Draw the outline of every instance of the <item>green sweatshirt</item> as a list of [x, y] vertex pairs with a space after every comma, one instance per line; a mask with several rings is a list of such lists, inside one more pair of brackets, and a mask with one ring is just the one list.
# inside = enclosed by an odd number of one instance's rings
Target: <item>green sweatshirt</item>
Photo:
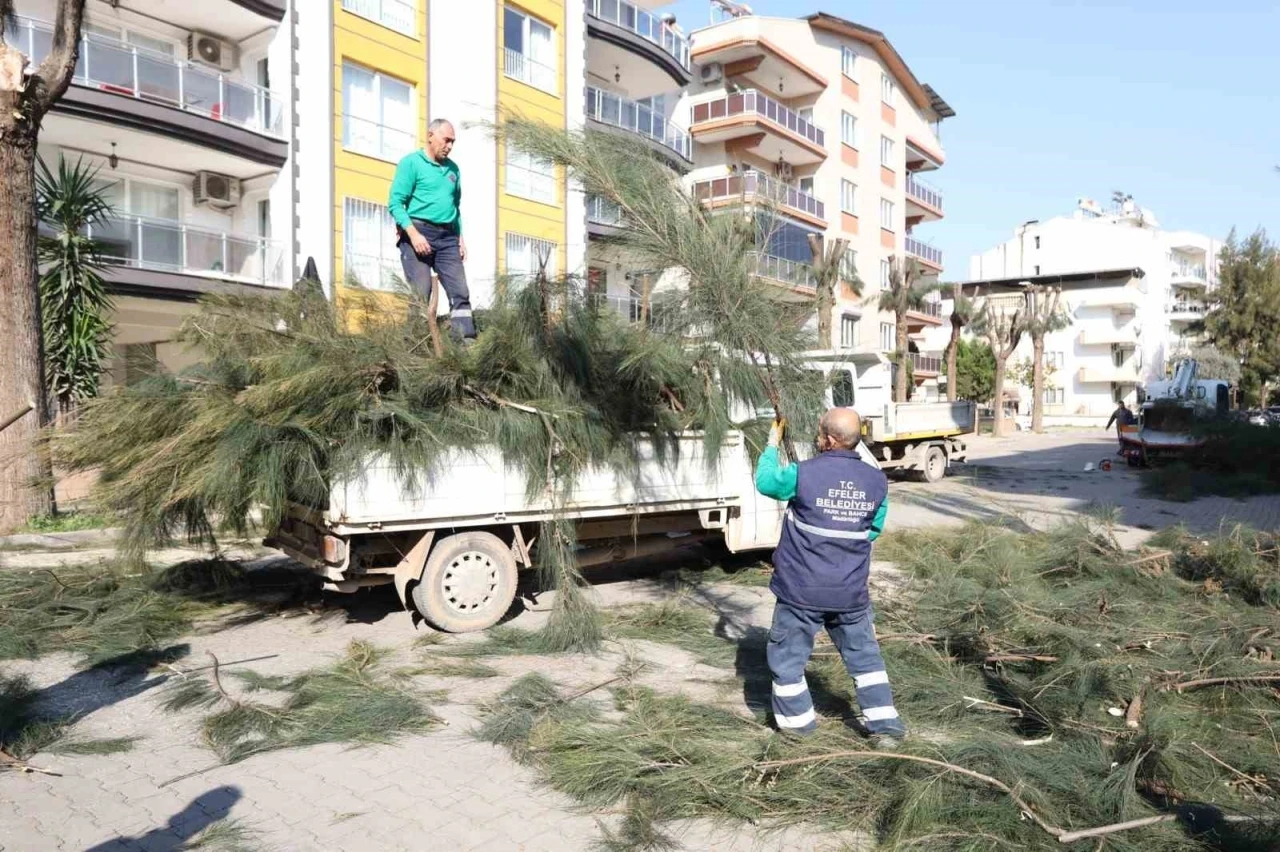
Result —
[[393, 219], [403, 229], [408, 230], [413, 218], [444, 226], [453, 225], [458, 233], [462, 233], [460, 210], [461, 189], [459, 168], [447, 157], [441, 164], [434, 161], [421, 148], [400, 160], [390, 188], [388, 206]]
[[[758, 460], [755, 479], [757, 489], [762, 495], [784, 502], [790, 501], [796, 496], [798, 477], [798, 466], [794, 464], [781, 467], [779, 461], [779, 450], [775, 447], [767, 447]], [[875, 541], [883, 530], [888, 508], [888, 499], [887, 494], [873, 518], [868, 536], [868, 541]]]

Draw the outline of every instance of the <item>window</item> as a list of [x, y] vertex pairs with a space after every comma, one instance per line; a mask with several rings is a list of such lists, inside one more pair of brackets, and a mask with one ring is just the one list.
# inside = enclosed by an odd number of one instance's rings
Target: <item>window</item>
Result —
[[1040, 276], [1040, 264], [1039, 266], [1038, 264], [1034, 266], [1034, 274], [1038, 276], [1039, 274]]
[[837, 407], [853, 407], [855, 403], [855, 388], [852, 371], [848, 369], [838, 369], [831, 374], [830, 385], [832, 396], [832, 406]]
[[882, 229], [891, 230], [895, 230], [894, 225], [894, 205], [892, 201], [882, 198], [880, 201], [880, 225]]
[[353, 152], [389, 161], [396, 162], [417, 147], [414, 86], [344, 60], [343, 67], [343, 147]]
[[811, 176], [809, 177], [804, 177], [799, 179], [798, 184], [798, 188], [803, 192], [812, 195], [814, 191], [815, 178]]
[[840, 260], [839, 267], [839, 279], [848, 282], [856, 282], [858, 279], [856, 264], [856, 251], [847, 248]]
[[881, 136], [880, 153], [881, 164], [884, 166], [894, 168], [894, 141], [886, 136]]
[[856, 118], [851, 114], [846, 112], [842, 112], [841, 135], [841, 139], [844, 144], [854, 148], [857, 148], [856, 137]]
[[803, 107], [796, 110], [797, 117], [806, 122], [812, 123], [813, 119], [813, 107]]
[[551, 26], [509, 7], [504, 8], [504, 37], [505, 59], [504, 72], [506, 76], [552, 94], [557, 94], [556, 76], [557, 66]]
[[889, 289], [892, 270], [889, 260], [880, 260], [880, 285], [881, 289]]
[[1045, 388], [1043, 392], [1043, 403], [1046, 405], [1063, 405], [1065, 402], [1065, 388]]
[[271, 239], [271, 218], [270, 199], [257, 201], [257, 235], [262, 238], [267, 239]]
[[856, 185], [848, 180], [842, 178], [841, 185], [841, 208], [843, 212], [852, 215], [856, 215]]
[[840, 337], [840, 344], [842, 348], [847, 349], [855, 348], [858, 344], [858, 317], [846, 314], [841, 316]]
[[850, 79], [854, 79], [854, 74], [857, 55], [853, 49], [845, 45], [842, 49], [842, 74]]
[[553, 162], [526, 153], [508, 145], [506, 155], [506, 167], [505, 190], [508, 194], [547, 204], [554, 204], [556, 200], [555, 171]]
[[394, 224], [385, 206], [373, 202], [355, 198], [345, 198], [343, 214], [343, 256], [346, 279], [365, 288], [379, 290], [396, 290], [396, 278], [402, 274], [398, 251], [392, 239]]
[[896, 344], [896, 331], [894, 323], [881, 323], [880, 330], [880, 347], [882, 351], [891, 352], [895, 350]]
[[882, 101], [891, 106], [895, 105], [896, 91], [896, 86], [892, 78], [887, 74], [882, 74]]
[[1040, 247], [1040, 241], [1041, 239], [1039, 235], [1034, 236], [1034, 247], [1038, 250]]
[[342, 8], [357, 15], [409, 36], [416, 36], [415, 19], [416, 15], [415, 0], [343, 0]]
[[546, 274], [555, 275], [555, 266], [557, 246], [554, 242], [538, 239], [514, 233], [507, 233], [505, 240], [506, 254], [505, 270], [508, 275], [532, 278], [545, 265]]
[[1065, 363], [1065, 353], [1061, 351], [1046, 351], [1044, 354], [1044, 363], [1046, 368], [1051, 366], [1058, 370], [1064, 369]]

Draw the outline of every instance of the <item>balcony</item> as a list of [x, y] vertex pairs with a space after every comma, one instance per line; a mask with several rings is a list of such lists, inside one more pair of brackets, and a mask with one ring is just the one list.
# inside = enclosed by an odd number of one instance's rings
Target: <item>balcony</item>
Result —
[[1171, 270], [1171, 282], [1174, 286], [1189, 287], [1202, 287], [1206, 285], [1207, 281], [1206, 267], [1201, 264], [1181, 263], [1175, 262]]
[[1143, 293], [1134, 287], [1124, 286], [1125, 287], [1102, 288], [1097, 291], [1085, 294], [1077, 301], [1077, 308], [1107, 307], [1118, 313], [1134, 313], [1141, 304]]
[[744, 173], [695, 182], [691, 188], [694, 198], [710, 207], [726, 206], [736, 203], [748, 203], [755, 201], [777, 206], [778, 212], [792, 216], [825, 229], [826, 225], [825, 205], [811, 195], [753, 170], [749, 170]]
[[945, 159], [940, 148], [935, 146], [937, 141], [935, 127], [934, 140], [926, 144], [908, 136], [906, 140], [905, 162], [908, 172], [914, 172], [939, 169], [943, 164]]
[[737, 84], [767, 91], [781, 90], [790, 98], [819, 95], [829, 87], [828, 80], [796, 57], [786, 52], [769, 38], [770, 19], [753, 16], [743, 16], [700, 31], [693, 53], [694, 60], [702, 66], [712, 62], [720, 63], [725, 78], [734, 80]]
[[816, 281], [810, 265], [758, 252], [749, 253], [754, 273], [757, 277], [795, 289], [811, 291], [816, 290]]
[[693, 105], [691, 133], [698, 142], [709, 143], [735, 141], [738, 153], [749, 153], [769, 162], [781, 159], [794, 165], [812, 165], [826, 160], [825, 133], [797, 113], [756, 90], [746, 90]]
[[[103, 261], [106, 265], [265, 286], [284, 287], [289, 283], [288, 260], [283, 242], [190, 225], [180, 221], [137, 216], [121, 216], [87, 229], [88, 235], [99, 243]], [[109, 273], [108, 278], [127, 281], [127, 275]]]
[[[55, 111], [96, 121], [103, 121], [199, 144], [279, 168], [288, 159], [287, 136], [283, 123], [284, 99], [261, 87], [243, 82], [202, 66], [96, 34], [83, 34], [71, 90], [55, 105]], [[16, 30], [6, 32], [6, 40], [28, 54], [34, 64], [46, 58], [52, 46], [52, 26], [46, 22], [19, 17]]]
[[919, 217], [925, 221], [934, 221], [943, 218], [943, 200], [941, 192], [920, 179], [916, 178], [914, 174], [908, 172], [905, 184], [905, 192], [908, 210], [907, 217]]
[[606, 237], [612, 236], [626, 226], [626, 221], [620, 206], [614, 202], [596, 195], [586, 195], [586, 210], [589, 235]]
[[943, 269], [943, 258], [941, 250], [920, 241], [908, 235], [903, 243], [906, 254], [916, 259], [926, 266], [938, 271]]
[[942, 363], [940, 357], [936, 356], [923, 355], [917, 352], [910, 353], [914, 378], [920, 378], [937, 377], [941, 372]]
[[692, 80], [689, 40], [659, 17], [625, 0], [586, 0], [588, 37], [595, 40], [588, 49], [588, 70], [611, 78], [615, 72], [621, 75], [630, 94], [636, 97], [647, 97], [667, 91], [686, 87]]
[[1188, 323], [1201, 320], [1207, 312], [1208, 308], [1204, 303], [1196, 300], [1176, 300], [1166, 305], [1166, 312], [1171, 323]]
[[1084, 384], [1102, 383], [1113, 384], [1137, 384], [1139, 380], [1137, 368], [1132, 363], [1121, 366], [1109, 365], [1090, 366], [1082, 367], [1077, 371], [1077, 380]]
[[1103, 326], [1098, 328], [1087, 328], [1082, 330], [1077, 338], [1079, 344], [1083, 346], [1122, 345], [1135, 346], [1137, 342], [1137, 330], [1132, 326], [1126, 326], [1119, 328]]
[[672, 124], [661, 115], [648, 108], [616, 95], [591, 87], [586, 88], [586, 116], [590, 119], [604, 125], [636, 134], [680, 168], [686, 170], [692, 165], [692, 141], [688, 133]]
[[909, 329], [920, 328], [927, 325], [932, 326], [940, 326], [943, 322], [941, 302], [925, 302], [921, 309], [912, 309], [907, 312], [906, 317]]
[[416, 37], [417, 29], [417, 15], [415, 6], [405, 0], [342, 0], [342, 8], [354, 14], [377, 23], [392, 30], [411, 37]]
[[555, 68], [509, 48], [504, 48], [504, 76], [533, 87], [549, 94], [557, 95], [557, 73]]

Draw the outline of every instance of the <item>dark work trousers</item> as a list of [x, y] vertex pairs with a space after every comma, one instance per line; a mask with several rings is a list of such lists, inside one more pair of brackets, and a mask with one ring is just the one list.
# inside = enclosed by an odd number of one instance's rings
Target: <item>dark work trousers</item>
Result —
[[416, 253], [406, 233], [402, 234], [398, 243], [406, 281], [425, 299], [430, 299], [431, 275], [433, 268], [449, 300], [452, 333], [455, 337], [474, 338], [476, 333], [465, 272], [459, 249], [459, 235], [452, 226], [441, 226], [415, 219], [412, 224], [430, 245], [431, 251], [424, 257]]
[[906, 731], [895, 708], [883, 659], [873, 629], [873, 613], [870, 607], [860, 612], [848, 613], [815, 611], [792, 606], [780, 600], [776, 602], [767, 650], [767, 659], [772, 677], [772, 707], [779, 730], [810, 734], [817, 727], [814, 707], [805, 676], [805, 668], [812, 652], [815, 635], [824, 626], [855, 683], [858, 703], [867, 733], [900, 736]]

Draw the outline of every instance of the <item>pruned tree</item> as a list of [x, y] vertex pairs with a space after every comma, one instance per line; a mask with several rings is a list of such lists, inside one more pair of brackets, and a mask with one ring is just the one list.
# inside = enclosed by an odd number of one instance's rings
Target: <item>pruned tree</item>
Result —
[[974, 320], [975, 331], [985, 337], [991, 349], [995, 364], [993, 395], [994, 417], [993, 431], [996, 436], [1004, 436], [1004, 417], [1003, 396], [1008, 360], [1016, 349], [1025, 330], [1024, 304], [1020, 298], [1017, 302], [1008, 301], [994, 301], [999, 298], [988, 294], [983, 298], [980, 310]]
[[962, 286], [958, 282], [951, 285], [953, 306], [950, 318], [951, 334], [944, 353], [947, 371], [947, 396], [950, 401], [957, 401], [957, 354], [963, 330], [972, 320], [974, 312], [974, 301], [964, 295]]
[[[31, 66], [30, 58], [0, 35], [0, 315], [6, 323], [0, 338], [0, 422], [8, 425], [0, 431], [0, 533], [14, 529], [33, 515], [48, 511], [50, 491], [35, 484], [46, 472], [35, 441], [48, 410], [42, 355], [42, 333], [37, 276], [36, 179], [37, 138], [43, 118], [70, 85], [77, 59], [85, 0], [57, 0], [49, 54], [37, 65]], [[0, 18], [9, 23], [14, 13], [13, 0], [0, 0]]]
[[918, 286], [920, 264], [913, 259], [902, 260], [891, 256], [888, 285], [880, 295], [878, 304], [879, 310], [893, 313], [895, 320], [895, 350], [892, 357], [899, 368], [895, 371], [894, 398], [896, 402], [907, 402], [907, 396], [909, 349], [907, 313], [914, 310], [918, 311], [925, 310], [925, 296], [934, 288]]
[[834, 308], [836, 287], [843, 280], [852, 287], [855, 296], [861, 295], [862, 283], [855, 274], [852, 281], [842, 278], [842, 264], [848, 241], [839, 237], [825, 246], [819, 234], [809, 234], [808, 243], [812, 258], [812, 268], [816, 283], [817, 323], [819, 340], [818, 344], [821, 349], [833, 348], [832, 313]]
[[1031, 284], [1027, 291], [1024, 317], [1025, 333], [1030, 337], [1033, 346], [1032, 365], [1032, 386], [1033, 396], [1032, 431], [1038, 433], [1043, 432], [1043, 400], [1045, 384], [1044, 349], [1047, 334], [1068, 327], [1071, 321], [1061, 305], [1062, 288]]

